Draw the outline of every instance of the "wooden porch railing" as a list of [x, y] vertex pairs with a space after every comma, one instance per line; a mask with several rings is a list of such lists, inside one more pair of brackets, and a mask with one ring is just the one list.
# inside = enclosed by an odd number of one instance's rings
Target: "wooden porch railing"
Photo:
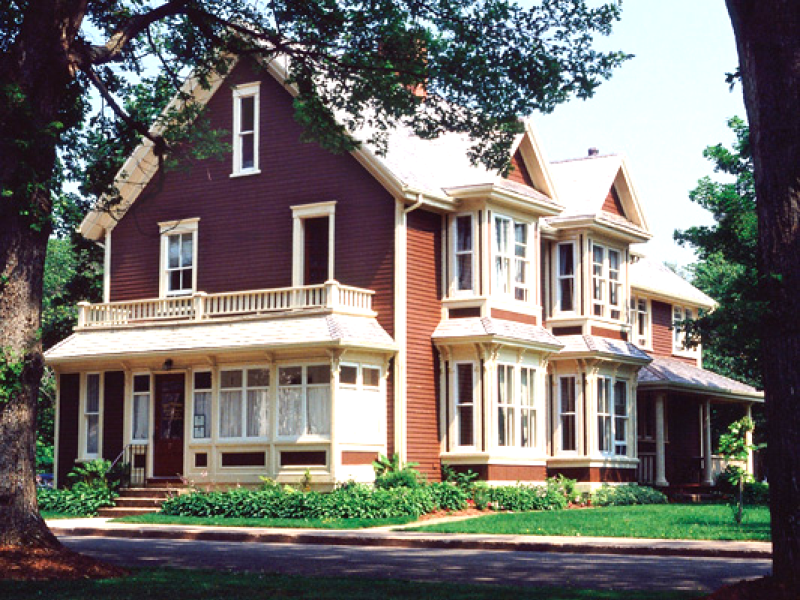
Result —
[[212, 294], [200, 292], [187, 296], [96, 304], [84, 302], [79, 303], [78, 328], [117, 326], [135, 323], [159, 321], [204, 321], [234, 316], [322, 308], [328, 308], [334, 311], [373, 316], [372, 305], [373, 291], [349, 286], [344, 286], [335, 281], [329, 281], [324, 284], [307, 286]]

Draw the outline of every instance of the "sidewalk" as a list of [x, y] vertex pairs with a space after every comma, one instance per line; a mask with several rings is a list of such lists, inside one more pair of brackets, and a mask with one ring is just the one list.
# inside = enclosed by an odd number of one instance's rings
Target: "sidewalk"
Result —
[[[667, 540], [622, 538], [449, 534], [403, 531], [404, 527], [416, 527], [421, 523], [357, 530], [327, 530], [268, 528], [135, 524], [115, 523], [99, 518], [82, 518], [78, 519], [56, 519], [46, 522], [56, 536], [79, 536], [220, 541], [234, 542], [374, 546], [499, 551], [514, 551], [665, 556], [771, 559], [771, 543], [761, 542], [684, 540]], [[424, 525], [454, 520], [454, 517], [427, 521]]]

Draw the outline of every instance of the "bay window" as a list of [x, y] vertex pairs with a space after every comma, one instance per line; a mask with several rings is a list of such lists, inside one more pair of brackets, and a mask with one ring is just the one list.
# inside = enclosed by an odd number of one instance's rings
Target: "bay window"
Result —
[[609, 377], [598, 377], [597, 386], [597, 409], [598, 439], [597, 448], [604, 455], [627, 456], [627, 442], [629, 411], [628, 406], [627, 381], [623, 380], [612, 381]]
[[455, 445], [465, 447], [475, 446], [474, 425], [475, 404], [474, 391], [474, 363], [456, 363], [455, 368], [455, 433]]
[[536, 412], [535, 399], [536, 369], [529, 367], [517, 367], [506, 364], [499, 364], [497, 372], [497, 446], [532, 448], [536, 446]]
[[331, 415], [330, 404], [330, 384], [331, 378], [330, 365], [316, 365], [312, 366], [279, 367], [277, 408], [278, 436], [284, 438], [295, 438], [305, 435], [328, 436], [330, 432]]
[[621, 274], [622, 260], [622, 253], [618, 250], [604, 247], [598, 244], [592, 244], [593, 304], [593, 315], [618, 320], [622, 318], [622, 278]]
[[576, 439], [576, 379], [573, 375], [564, 377], [559, 377], [558, 394], [559, 410], [559, 420], [561, 433], [560, 438], [560, 451], [566, 451], [573, 452], [577, 450]]
[[474, 287], [474, 258], [473, 223], [472, 215], [457, 215], [454, 220], [453, 230], [454, 244], [453, 250], [454, 262], [454, 292], [472, 291]]
[[618, 456], [627, 456], [627, 451], [628, 414], [627, 381], [619, 380], [614, 383], [614, 453]]
[[497, 369], [497, 442], [498, 446], [514, 446], [515, 416], [515, 411], [513, 389], [514, 366], [510, 365], [506, 365], [500, 364]]
[[527, 223], [515, 221], [508, 217], [498, 215], [494, 216], [494, 291], [499, 294], [507, 296], [520, 301], [528, 301], [530, 293], [530, 268], [529, 227]]
[[520, 446], [529, 448], [536, 446], [536, 420], [535, 391], [536, 373], [535, 369], [521, 366], [520, 373], [519, 400], [520, 410]]
[[611, 389], [611, 379], [599, 376], [597, 383], [597, 409], [598, 431], [598, 449], [603, 453], [607, 453], [611, 452], [612, 438], [612, 420], [610, 391]]
[[266, 438], [268, 433], [268, 408], [269, 370], [261, 368], [240, 370], [223, 370], [220, 374], [219, 409], [220, 438]]

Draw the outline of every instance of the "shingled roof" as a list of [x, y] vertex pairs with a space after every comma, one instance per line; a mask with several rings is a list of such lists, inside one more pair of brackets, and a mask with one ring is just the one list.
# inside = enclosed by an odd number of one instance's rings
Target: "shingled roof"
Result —
[[755, 401], [763, 401], [763, 393], [751, 386], [698, 367], [680, 360], [666, 357], [654, 357], [651, 363], [642, 368], [639, 372], [638, 377], [639, 387], [643, 389], [655, 389], [664, 388], [697, 392], [720, 397], [736, 399], [744, 398]]
[[488, 317], [471, 317], [467, 318], [451, 319], [442, 321], [435, 330], [432, 337], [435, 341], [456, 340], [466, 338], [472, 338], [484, 340], [507, 340], [526, 343], [540, 346], [553, 350], [559, 350], [563, 345], [559, 340], [543, 327], [535, 325], [531, 325], [508, 320]]

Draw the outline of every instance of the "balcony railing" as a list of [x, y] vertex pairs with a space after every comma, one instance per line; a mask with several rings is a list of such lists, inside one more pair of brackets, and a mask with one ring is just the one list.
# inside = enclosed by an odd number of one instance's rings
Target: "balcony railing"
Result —
[[212, 294], [200, 292], [187, 296], [94, 304], [83, 302], [78, 304], [78, 328], [103, 327], [162, 321], [206, 321], [229, 317], [275, 313], [312, 309], [330, 309], [337, 312], [373, 316], [372, 305], [374, 291], [342, 285], [335, 281], [330, 281], [325, 284], [285, 288]]

